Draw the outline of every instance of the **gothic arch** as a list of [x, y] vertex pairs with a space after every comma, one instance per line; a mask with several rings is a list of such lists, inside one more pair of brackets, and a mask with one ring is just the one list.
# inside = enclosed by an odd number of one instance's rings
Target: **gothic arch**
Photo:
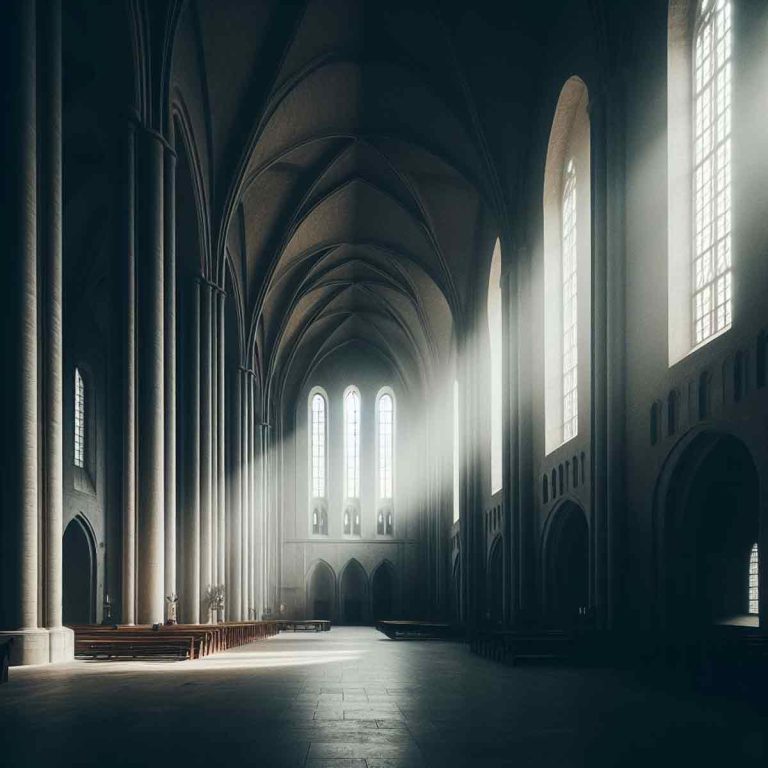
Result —
[[356, 558], [352, 558], [346, 564], [340, 573], [339, 582], [339, 609], [340, 623], [350, 625], [361, 625], [369, 622], [369, 584], [367, 575], [364, 568]]
[[748, 614], [747, 595], [749, 555], [760, 534], [760, 494], [758, 470], [750, 447], [733, 433], [698, 428], [689, 432], [670, 453], [657, 482], [654, 505], [657, 623], [664, 632], [683, 637], [699, 633], [715, 623], [727, 622]]
[[89, 522], [83, 515], [78, 514], [69, 522], [64, 531], [62, 543], [63, 609], [63, 621], [65, 625], [92, 624], [96, 622], [97, 565], [95, 538]]
[[586, 514], [582, 507], [573, 500], [566, 499], [553, 510], [547, 521], [543, 536], [542, 558], [543, 572], [543, 603], [545, 620], [554, 627], [571, 628], [585, 616], [589, 603], [589, 528]]
[[336, 604], [336, 577], [332, 567], [325, 560], [319, 559], [312, 564], [307, 572], [306, 581], [306, 618], [319, 619], [336, 620], [335, 608]]
[[371, 616], [374, 621], [395, 618], [398, 614], [397, 574], [394, 566], [389, 560], [385, 559], [374, 569], [371, 579]]

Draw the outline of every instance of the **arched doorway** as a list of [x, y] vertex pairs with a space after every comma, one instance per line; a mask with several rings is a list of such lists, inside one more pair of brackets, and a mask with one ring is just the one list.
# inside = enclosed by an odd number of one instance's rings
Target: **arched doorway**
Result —
[[62, 545], [63, 609], [63, 621], [65, 625], [85, 624], [96, 623], [96, 566], [95, 549], [87, 522], [78, 516], [73, 519], [67, 526], [64, 533]]
[[363, 568], [357, 560], [353, 559], [345, 566], [341, 579], [341, 622], [350, 625], [360, 625], [368, 623], [369, 619], [367, 610], [368, 602], [368, 582], [366, 574]]
[[677, 633], [696, 634], [703, 628], [719, 623], [758, 624], [758, 616], [750, 613], [750, 564], [759, 533], [758, 475], [750, 453], [741, 441], [731, 436], [703, 432], [682, 451], [663, 490], [662, 531], [659, 574], [665, 612], [664, 620], [667, 628]]
[[372, 617], [374, 621], [391, 619], [395, 618], [395, 575], [393, 566], [385, 560], [375, 571], [372, 580]]
[[566, 502], [553, 512], [545, 540], [544, 562], [545, 568], [545, 610], [548, 622], [555, 627], [570, 628], [577, 624], [580, 616], [586, 615], [589, 597], [588, 581], [589, 543], [588, 527], [585, 512], [574, 502]]
[[307, 596], [306, 609], [308, 615], [304, 618], [334, 620], [335, 586], [335, 576], [329, 565], [323, 561], [319, 561], [312, 570], [307, 582]]
[[488, 600], [488, 620], [493, 625], [501, 625], [503, 621], [503, 597], [504, 593], [503, 572], [503, 555], [502, 536], [497, 536], [492, 544], [490, 557], [488, 561], [488, 586], [487, 590]]

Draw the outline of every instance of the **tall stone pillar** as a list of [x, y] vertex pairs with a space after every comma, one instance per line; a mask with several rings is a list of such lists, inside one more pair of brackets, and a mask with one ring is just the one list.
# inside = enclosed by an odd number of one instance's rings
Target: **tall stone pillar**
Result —
[[211, 383], [212, 337], [212, 286], [205, 282], [201, 287], [200, 348], [200, 501], [200, 562], [201, 620], [207, 623], [210, 618], [205, 596], [209, 587], [213, 585], [212, 554], [212, 448], [212, 388]]
[[164, 325], [165, 303], [164, 278], [164, 162], [165, 146], [161, 137], [144, 127], [140, 132], [141, 146], [139, 211], [140, 237], [137, 302], [138, 348], [138, 450], [137, 497], [138, 571], [137, 618], [139, 623], [150, 624], [164, 621], [164, 510], [165, 496], [164, 463], [165, 452], [164, 379]]
[[261, 605], [258, 574], [264, 563], [263, 553], [259, 548], [259, 537], [260, 527], [263, 523], [263, 506], [260, 494], [261, 486], [257, 481], [257, 476], [261, 469], [261, 454], [259, 446], [261, 432], [259, 414], [256, 402], [255, 374], [251, 370], [249, 378], [250, 418], [249, 441], [249, 493], [251, 502], [250, 508], [249, 546], [251, 553], [251, 560], [249, 574], [249, 589], [251, 597], [251, 606], [254, 611], [254, 619], [259, 620]]
[[62, 626], [63, 459], [62, 408], [63, 373], [62, 348], [62, 95], [61, 0], [49, 0], [40, 7], [38, 26], [40, 33], [38, 85], [39, 89], [39, 166], [38, 175], [41, 180], [38, 201], [40, 220], [43, 225], [38, 227], [42, 284], [41, 328], [43, 395], [43, 486], [44, 622], [49, 631], [50, 662], [73, 658], [75, 634]]
[[165, 506], [164, 596], [177, 593], [176, 553], [177, 479], [177, 430], [176, 397], [177, 358], [176, 341], [176, 234], [175, 211], [176, 154], [171, 148], [166, 148], [164, 156], [164, 217], [165, 230], [164, 249], [165, 265], [164, 269], [165, 301], [164, 331], [165, 335], [165, 373], [164, 386], [165, 408], [165, 442], [164, 446], [165, 480], [164, 500]]
[[227, 507], [228, 562], [228, 619], [235, 621], [243, 621], [242, 604], [242, 551], [241, 547], [242, 535], [242, 386], [243, 370], [238, 368], [234, 377], [234, 386], [232, 387], [233, 401], [231, 412], [234, 418], [231, 428], [231, 481], [229, 498], [231, 502]]
[[199, 280], [194, 280], [190, 288], [186, 322], [190, 334], [186, 359], [190, 362], [185, 379], [188, 383], [188, 405], [186, 411], [187, 436], [185, 448], [186, 466], [185, 470], [184, 547], [184, 587], [181, 594], [181, 620], [185, 623], [200, 623], [201, 596], [200, 535], [200, 503], [201, 499], [200, 446], [201, 422], [200, 413], [201, 293], [204, 288]]
[[218, 287], [212, 284], [211, 289], [211, 421], [211, 584], [219, 584], [218, 577], [218, 518], [219, 514], [218, 477], [219, 470], [218, 461], [218, 422], [219, 418], [218, 407], [218, 356], [217, 301]]
[[123, 374], [122, 417], [123, 439], [122, 466], [122, 623], [132, 625], [136, 620], [136, 408], [136, 266], [135, 243], [135, 126], [129, 122], [126, 133], [123, 156], [123, 169], [124, 179], [122, 200], [124, 208], [123, 242], [124, 246], [123, 263], [124, 302], [123, 317]]
[[218, 340], [216, 368], [217, 382], [217, 453], [218, 514], [217, 521], [218, 525], [217, 538], [218, 549], [217, 554], [217, 584], [223, 584], [227, 581], [226, 574], [226, 482], [225, 459], [225, 424], [226, 418], [225, 395], [225, 294], [221, 289], [216, 295], [216, 335]]
[[251, 503], [250, 480], [251, 463], [250, 448], [251, 419], [250, 380], [249, 372], [243, 368], [241, 372], [242, 402], [242, 492], [242, 515], [243, 519], [242, 530], [242, 595], [243, 615], [245, 619], [251, 619], [251, 598], [250, 578], [251, 558], [250, 536], [251, 524]]
[[37, 252], [36, 3], [32, 0], [11, 0], [2, 10], [3, 59], [4, 71], [11, 79], [10, 87], [3, 88], [3, 148], [6, 154], [2, 176], [4, 216], [9, 228], [4, 242], [5, 260], [2, 349], [6, 370], [2, 384], [3, 430], [2, 482], [0, 488], [0, 632], [14, 636], [11, 652], [11, 664], [43, 663], [49, 661], [49, 633], [38, 628], [39, 563], [38, 516], [38, 315]]

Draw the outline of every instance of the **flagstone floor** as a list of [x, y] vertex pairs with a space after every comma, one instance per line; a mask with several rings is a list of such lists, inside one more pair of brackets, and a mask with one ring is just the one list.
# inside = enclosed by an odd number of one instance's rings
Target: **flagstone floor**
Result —
[[330, 633], [286, 634], [195, 662], [77, 662], [51, 667], [11, 669], [10, 684], [0, 687], [0, 766], [7, 768], [90, 766], [116, 768], [145, 766], [305, 768], [525, 768], [709, 766], [768, 766], [768, 719], [739, 703], [661, 690], [644, 681], [614, 671], [508, 667], [471, 655], [464, 645], [445, 642], [393, 642], [369, 628], [334, 628]]

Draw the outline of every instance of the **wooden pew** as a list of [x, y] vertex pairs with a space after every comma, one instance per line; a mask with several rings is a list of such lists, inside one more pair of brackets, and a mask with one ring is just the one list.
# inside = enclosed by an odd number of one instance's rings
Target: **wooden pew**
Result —
[[130, 658], [158, 658], [165, 657], [198, 659], [217, 652], [266, 638], [277, 633], [279, 629], [277, 622], [226, 622], [217, 624], [187, 625], [138, 625], [134, 626], [118, 625], [107, 626], [95, 625], [76, 625], [72, 627], [76, 638], [76, 657]]

